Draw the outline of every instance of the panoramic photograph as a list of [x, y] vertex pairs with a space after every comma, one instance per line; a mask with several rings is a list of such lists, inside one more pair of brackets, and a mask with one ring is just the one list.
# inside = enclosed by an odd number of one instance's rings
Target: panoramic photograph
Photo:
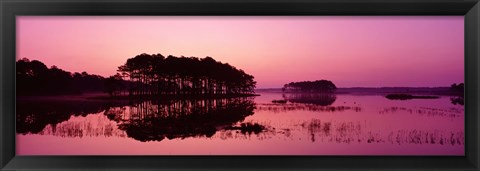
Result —
[[16, 155], [36, 155], [293, 155], [338, 156], [465, 156], [464, 102], [464, 16], [17, 16], [16, 32]]

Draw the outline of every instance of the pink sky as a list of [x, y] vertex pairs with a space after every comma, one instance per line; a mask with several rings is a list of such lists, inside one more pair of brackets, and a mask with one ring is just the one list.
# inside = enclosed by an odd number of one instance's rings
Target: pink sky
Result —
[[54, 65], [71, 72], [86, 72], [107, 77], [116, 73], [116, 69], [128, 59], [142, 53], [160, 53], [165, 56], [171, 55], [204, 57], [209, 56], [224, 63], [228, 63], [253, 75], [258, 83], [256, 88], [277, 88], [288, 82], [297, 81], [326, 79], [331, 80], [339, 87], [428, 86], [426, 87], [445, 86], [464, 81], [464, 25], [463, 16], [338, 16], [276, 17], [190, 16], [114, 17], [115, 16], [101, 17], [19, 16], [17, 20], [17, 59], [26, 57], [32, 60], [40, 60], [50, 67]]

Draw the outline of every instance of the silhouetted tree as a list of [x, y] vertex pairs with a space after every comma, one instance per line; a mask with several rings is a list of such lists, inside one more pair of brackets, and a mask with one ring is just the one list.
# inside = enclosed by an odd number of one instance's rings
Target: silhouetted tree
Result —
[[116, 75], [108, 77], [109, 78], [105, 79], [105, 90], [109, 95], [114, 97], [120, 95], [123, 89], [125, 84], [123, 84], [122, 76], [120, 74], [116, 74]]
[[283, 89], [282, 87], [282, 91], [302, 92], [315, 92], [326, 93], [330, 93], [335, 91], [337, 87], [331, 81], [325, 80], [318, 80], [316, 81], [312, 81], [292, 82], [284, 85]]
[[461, 83], [457, 84], [455, 83], [451, 85], [450, 90], [459, 92], [463, 92], [464, 90], [464, 83]]
[[26, 58], [16, 61], [16, 67], [17, 95], [51, 95], [74, 94], [80, 94], [86, 92], [101, 92], [104, 88], [104, 78], [97, 75], [91, 75], [85, 72], [72, 74], [59, 68], [56, 65], [49, 68], [44, 64], [37, 60], [30, 60]]
[[456, 105], [458, 104], [463, 106], [464, 104], [464, 83], [455, 84], [455, 83], [451, 85], [450, 90], [456, 93], [456, 97], [451, 97], [450, 99], [452, 104]]
[[147, 54], [143, 53], [127, 60], [125, 64], [118, 67], [119, 74], [135, 83], [130, 88], [130, 94], [142, 96], [147, 95], [154, 95], [167, 94], [174, 95], [223, 94], [246, 94], [253, 93], [256, 83], [253, 76], [228, 64], [219, 62], [210, 57], [200, 59], [196, 57], [177, 57], [170, 55], [166, 57], [160, 54]]
[[46, 65], [39, 61], [35, 60], [31, 61], [26, 58], [24, 58], [16, 62], [16, 80], [17, 82], [16, 87], [18, 95], [41, 94], [41, 92], [46, 92], [48, 86], [46, 83], [49, 76], [49, 71]]

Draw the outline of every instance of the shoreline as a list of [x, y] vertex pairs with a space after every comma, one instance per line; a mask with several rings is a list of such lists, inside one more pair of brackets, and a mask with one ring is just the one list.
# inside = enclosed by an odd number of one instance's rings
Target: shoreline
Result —
[[158, 95], [136, 96], [131, 96], [127, 95], [117, 96], [113, 97], [107, 94], [103, 93], [97, 93], [93, 94], [85, 93], [87, 94], [75, 95], [59, 95], [51, 96], [47, 95], [31, 96], [17, 96], [16, 100], [26, 101], [45, 100], [51, 100], [74, 101], [93, 100], [104, 101], [116, 101], [139, 100], [184, 100], [207, 99], [221, 99], [230, 98], [247, 97], [251, 97], [260, 96], [260, 94], [231, 94], [209, 95], [164, 95], [156, 96]]
[[[106, 93], [102, 92], [89, 92], [81, 94], [50, 95], [33, 95], [29, 96], [21, 95], [16, 97], [16, 100], [27, 101], [46, 100], [50, 100], [54, 101], [58, 100], [65, 101], [82, 101], [86, 100], [97, 101], [116, 101], [139, 100], [178, 100], [187, 99], [185, 100], [194, 99], [220, 99], [225, 98], [248, 97], [260, 96], [263, 93], [299, 94], [318, 94], [314, 92], [282, 92], [281, 89], [256, 89], [253, 94], [219, 94], [183, 95], [162, 95], [158, 96], [154, 95], [140, 96], [134, 96], [124, 95], [112, 97]], [[441, 96], [460, 96], [465, 95], [461, 92], [452, 91], [446, 87], [440, 87], [438, 88], [340, 88], [330, 94], [335, 95], [376, 95], [385, 96], [391, 94], [409, 94], [415, 96], [426, 96], [430, 95]]]
[[136, 96], [125, 95], [119, 96], [115, 96], [113, 97], [108, 95], [106, 96], [100, 96], [90, 97], [86, 99], [108, 100], [139, 100], [137, 99], [146, 100], [158, 99], [161, 100], [178, 100], [209, 99], [216, 99], [231, 98], [244, 97], [248, 97], [261, 96], [258, 94], [220, 94], [218, 95], [214, 94], [212, 95], [208, 94], [205, 94], [201, 95], [148, 95], [140, 96], [136, 95]]
[[[452, 91], [447, 87], [426, 88], [422, 87], [393, 87], [375, 88], [362, 87], [358, 88], [339, 88], [334, 92], [330, 94], [341, 95], [379, 95], [384, 96], [390, 94], [402, 94], [423, 95], [427, 95], [450, 96], [456, 96], [463, 95], [463, 92]], [[256, 93], [273, 93], [296, 94], [320, 94], [322, 93], [310, 92], [296, 92], [288, 91], [284, 92], [279, 88], [271, 89], [256, 89]]]

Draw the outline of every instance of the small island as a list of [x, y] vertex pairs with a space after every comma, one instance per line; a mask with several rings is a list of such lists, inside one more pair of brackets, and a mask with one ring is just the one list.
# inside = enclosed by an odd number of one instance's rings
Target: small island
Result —
[[280, 100], [272, 100], [272, 103], [276, 103], [281, 104], [287, 103], [287, 100], [282, 100], [284, 99]]
[[331, 81], [327, 80], [317, 80], [315, 81], [309, 81], [295, 82], [291, 82], [287, 84], [284, 85], [282, 89], [283, 92], [306, 92], [325, 93], [333, 93], [337, 88], [335, 84]]
[[333, 104], [336, 99], [335, 92], [337, 88], [335, 84], [331, 81], [322, 79], [322, 80], [311, 81], [291, 82], [283, 86], [282, 91], [284, 100], [273, 100], [272, 103], [280, 104], [284, 104], [288, 102], [293, 103], [311, 104], [323, 106], [327, 106]]
[[402, 100], [419, 99], [436, 99], [440, 97], [438, 96], [423, 96], [407, 94], [389, 94], [385, 96], [387, 97], [385, 98], [392, 100]]
[[422, 99], [436, 99], [441, 97], [437, 95], [444, 95], [455, 96], [451, 98], [451, 103], [456, 105], [457, 104], [463, 105], [464, 97], [464, 83], [455, 84], [457, 83], [450, 85], [450, 88], [447, 88], [441, 91], [435, 92], [436, 91], [428, 92], [416, 92], [419, 93], [429, 93], [429, 95], [415, 95], [407, 93], [401, 93], [397, 91], [396, 93], [389, 94], [385, 96], [387, 99], [394, 100], [401, 100]]

